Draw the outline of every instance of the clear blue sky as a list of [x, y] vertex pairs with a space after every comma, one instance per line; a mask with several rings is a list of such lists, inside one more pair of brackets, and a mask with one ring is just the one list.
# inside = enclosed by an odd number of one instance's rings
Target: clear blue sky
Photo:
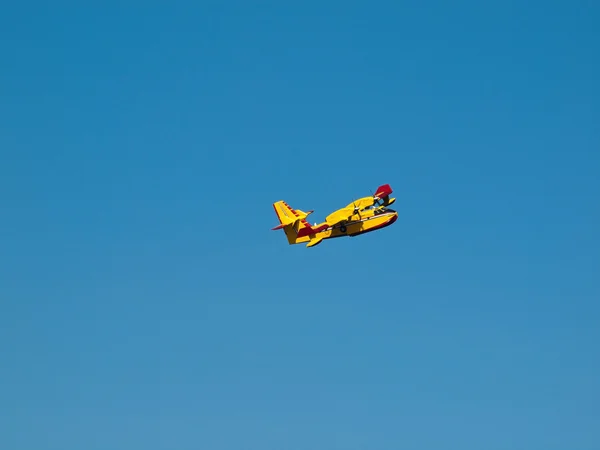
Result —
[[[7, 450], [310, 449], [597, 450], [600, 446], [600, 127], [600, 5], [593, 1], [533, 2], [196, 2], [162, 3], [106, 1], [92, 8], [80, 2], [7, 3], [0, 16], [0, 447]], [[385, 182], [394, 187], [400, 218], [392, 227], [359, 238], [331, 240], [311, 249], [286, 244], [271, 205], [281, 199], [302, 210], [314, 209], [316, 221]]]

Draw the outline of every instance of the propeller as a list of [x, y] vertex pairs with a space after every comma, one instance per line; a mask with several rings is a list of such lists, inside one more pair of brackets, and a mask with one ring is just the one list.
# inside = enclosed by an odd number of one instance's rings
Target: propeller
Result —
[[356, 205], [356, 203], [357, 202], [353, 201], [354, 210], [354, 214], [358, 214], [360, 218], [360, 213], [359, 209]]
[[352, 213], [353, 215], [356, 214], [358, 215], [359, 219], [362, 219], [362, 215], [361, 214], [360, 209], [356, 204], [356, 200], [354, 200], [352, 204], [354, 208]]
[[340, 214], [342, 210], [346, 216], [346, 220], [350, 219], [353, 215], [358, 214], [359, 218], [362, 218], [359, 207], [357, 207], [356, 202], [357, 201], [353, 201], [352, 204], [341, 210], [340, 209]]

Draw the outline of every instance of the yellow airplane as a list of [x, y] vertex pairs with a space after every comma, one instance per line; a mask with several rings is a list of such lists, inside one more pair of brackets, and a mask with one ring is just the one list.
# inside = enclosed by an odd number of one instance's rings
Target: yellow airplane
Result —
[[281, 200], [272, 204], [280, 224], [271, 230], [283, 229], [290, 245], [295, 244], [306, 243], [306, 247], [312, 247], [327, 239], [348, 236], [352, 237], [386, 227], [394, 223], [398, 217], [398, 213], [387, 207], [397, 200], [389, 197], [392, 192], [390, 185], [386, 184], [379, 187], [373, 196], [360, 198], [348, 205], [328, 215], [323, 223], [310, 225], [305, 218], [314, 211], [304, 212], [300, 210], [291, 208], [287, 203]]

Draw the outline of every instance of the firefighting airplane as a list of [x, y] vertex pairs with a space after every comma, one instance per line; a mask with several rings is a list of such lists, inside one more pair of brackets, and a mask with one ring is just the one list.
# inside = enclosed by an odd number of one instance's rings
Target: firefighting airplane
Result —
[[387, 207], [397, 200], [389, 197], [392, 192], [390, 185], [386, 184], [379, 187], [373, 196], [360, 198], [345, 207], [338, 210], [326, 217], [325, 222], [311, 226], [305, 218], [314, 211], [305, 212], [292, 208], [283, 200], [272, 203], [280, 224], [271, 230], [283, 229], [290, 245], [295, 244], [306, 243], [306, 247], [312, 247], [327, 239], [348, 236], [352, 237], [386, 227], [394, 223], [398, 217], [398, 213]]

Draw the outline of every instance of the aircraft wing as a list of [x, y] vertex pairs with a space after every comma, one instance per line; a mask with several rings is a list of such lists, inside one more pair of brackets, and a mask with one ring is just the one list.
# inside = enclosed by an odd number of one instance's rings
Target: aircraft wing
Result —
[[354, 209], [353, 205], [350, 205], [350, 207], [343, 208], [336, 211], [327, 216], [325, 220], [328, 225], [331, 226], [348, 219], [353, 215]]
[[344, 208], [337, 210], [326, 217], [326, 222], [330, 227], [344, 221], [349, 220], [355, 213], [370, 207], [374, 205], [376, 201], [383, 198], [391, 204], [395, 199], [389, 199], [389, 195], [392, 193], [392, 189], [389, 183], [378, 187], [376, 192], [373, 196], [365, 197], [355, 200]]
[[389, 184], [385, 184], [378, 187], [376, 192], [374, 196], [380, 199], [390, 195], [393, 191], [390, 185]]
[[332, 226], [343, 221], [348, 220], [358, 211], [360, 211], [373, 205], [375, 201], [373, 197], [363, 197], [352, 202], [345, 207], [334, 212], [327, 216], [326, 221], [329, 226]]
[[375, 200], [373, 197], [369, 196], [370, 197], [364, 197], [356, 200], [352, 203], [346, 206], [348, 207], [345, 208], [350, 208], [354, 209], [355, 208], [358, 210], [362, 210], [371, 206], [374, 204]]

